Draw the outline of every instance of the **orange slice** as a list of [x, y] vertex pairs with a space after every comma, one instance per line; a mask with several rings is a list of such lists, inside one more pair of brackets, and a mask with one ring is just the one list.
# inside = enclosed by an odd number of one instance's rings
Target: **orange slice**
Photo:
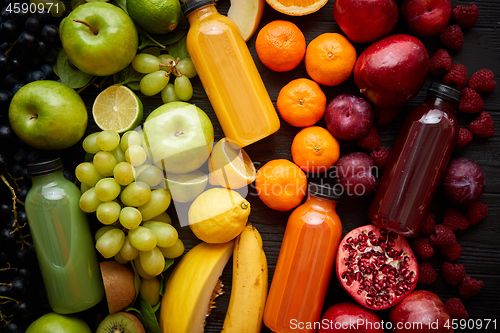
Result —
[[281, 13], [286, 14], [292, 16], [300, 16], [313, 13], [317, 11], [325, 5], [329, 0], [265, 0], [272, 8]]

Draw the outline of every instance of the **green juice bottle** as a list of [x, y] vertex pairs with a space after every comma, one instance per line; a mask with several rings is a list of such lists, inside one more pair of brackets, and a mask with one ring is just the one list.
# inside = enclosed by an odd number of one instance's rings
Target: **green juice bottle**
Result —
[[101, 301], [104, 295], [104, 289], [93, 241], [85, 213], [79, 207], [80, 192], [77, 187], [63, 176], [63, 165], [61, 159], [55, 158], [28, 164], [27, 168], [28, 174], [32, 179], [32, 186], [26, 197], [25, 208], [32, 237], [50, 306], [55, 313], [64, 314], [80, 312], [94, 306]]

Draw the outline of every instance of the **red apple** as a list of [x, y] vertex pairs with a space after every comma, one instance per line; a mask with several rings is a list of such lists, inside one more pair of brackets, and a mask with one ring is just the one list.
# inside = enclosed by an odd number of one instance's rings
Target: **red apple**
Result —
[[331, 306], [323, 315], [320, 322], [322, 327], [316, 332], [320, 333], [343, 332], [374, 333], [384, 333], [383, 325], [379, 317], [372, 311], [356, 303], [348, 302], [343, 302]]
[[390, 107], [401, 106], [413, 98], [424, 84], [427, 74], [430, 60], [426, 48], [418, 38], [404, 34], [396, 34], [384, 38], [368, 46], [361, 54], [357, 60], [354, 69], [354, 80], [361, 93], [374, 104], [379, 107]]
[[398, 8], [395, 0], [336, 0], [334, 4], [333, 16], [338, 25], [351, 41], [355, 43], [370, 43], [389, 34], [395, 26], [397, 22], [399, 14]]
[[450, 0], [404, 0], [401, 6], [401, 12], [410, 30], [416, 35], [422, 37], [428, 37], [433, 36], [439, 33], [447, 26], [451, 16], [452, 8]]
[[337, 138], [344, 140], [355, 140], [366, 134], [373, 122], [374, 116], [373, 109], [367, 100], [362, 97], [359, 97], [347, 94], [342, 94], [335, 97], [328, 105], [325, 112], [325, 120], [328, 130]]

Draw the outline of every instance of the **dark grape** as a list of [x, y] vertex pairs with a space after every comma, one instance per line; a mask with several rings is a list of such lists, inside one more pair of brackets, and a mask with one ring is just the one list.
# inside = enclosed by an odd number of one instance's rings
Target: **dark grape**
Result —
[[18, 198], [20, 200], [24, 202], [26, 198], [26, 196], [30, 188], [27, 186], [21, 186], [19, 190], [16, 194], [16, 195]]
[[42, 80], [45, 80], [46, 78], [45, 74], [40, 70], [36, 70], [28, 72], [27, 77], [27, 81], [30, 82]]
[[44, 76], [49, 77], [52, 73], [53, 75], [53, 70], [52, 66], [51, 66], [48, 64], [44, 64], [41, 67], [41, 71], [46, 75]]
[[[22, 24], [26, 21], [26, 19], [32, 14], [28, 11], [25, 12], [21, 11], [18, 13], [16, 13], [12, 12], [11, 15], [12, 20], [17, 23]], [[18, 3], [24, 1], [15, 1]]]
[[0, 294], [1, 296], [5, 296], [9, 295], [10, 291], [10, 287], [7, 285], [0, 285]]
[[16, 40], [17, 36], [17, 26], [15, 22], [11, 20], [7, 20], [0, 25], [0, 36], [2, 37], [2, 41], [10, 42], [14, 42]]
[[18, 222], [20, 225], [24, 225], [27, 221], [27, 216], [25, 212], [21, 210], [17, 212], [17, 218]]
[[24, 168], [22, 165], [18, 164], [12, 164], [9, 171], [12, 177], [17, 178], [23, 177], [22, 176]]
[[58, 53], [57, 49], [50, 49], [47, 54], [46, 54], [44, 59], [49, 65], [53, 65], [56, 63], [58, 55]]
[[3, 80], [3, 83], [11, 89], [17, 84], [20, 83], [16, 75], [12, 73], [10, 73], [6, 75]]
[[13, 132], [12, 128], [8, 125], [6, 124], [0, 126], [0, 140], [4, 140], [6, 141], [12, 139], [13, 135], [14, 135]]
[[33, 16], [31, 16], [27, 18], [25, 22], [25, 30], [35, 35], [40, 31], [41, 24], [39, 20], [35, 17]]
[[11, 204], [3, 203], [0, 206], [0, 213], [2, 216], [6, 216], [11, 214], [13, 208]]
[[30, 49], [34, 47], [35, 45], [36, 39], [34, 35], [26, 31], [23, 31], [18, 37], [18, 41], [20, 45], [28, 49]]
[[0, 90], [0, 106], [5, 105], [3, 104], [8, 105], [12, 96], [12, 93], [7, 90]]
[[16, 324], [11, 321], [12, 322], [7, 323], [3, 328], [3, 332], [6, 333], [17, 333], [21, 332], [21, 331]]
[[25, 85], [23, 83], [19, 83], [15, 85], [12, 89], [12, 93], [14, 94]]
[[27, 280], [22, 277], [15, 277], [10, 283], [10, 292], [15, 295], [24, 295], [26, 292], [26, 285], [27, 287], [26, 281]]
[[38, 11], [32, 15], [40, 21], [38, 22], [44, 23], [48, 22], [51, 18], [51, 14], [47, 11], [43, 10], [45, 11], [39, 12]]
[[2, 53], [0, 53], [0, 71], [8, 72], [10, 71], [12, 66], [10, 57], [9, 56]]
[[0, 170], [1, 170], [6, 167], [8, 162], [7, 161], [7, 160], [3, 154], [0, 154]]
[[48, 25], [44, 25], [41, 31], [41, 38], [45, 41], [50, 42], [54, 42], [57, 38], [58, 40], [58, 30], [56, 26], [46, 24]]
[[28, 162], [33, 162], [39, 159], [40, 158], [40, 154], [39, 151], [35, 150], [32, 150], [28, 153], [27, 158]]
[[24, 67], [22, 63], [16, 58], [11, 58], [12, 71], [16, 72], [20, 72], [24, 70]]
[[40, 40], [38, 40], [37, 43], [37, 55], [42, 55], [42, 56], [46, 54], [47, 53], [49, 49], [44, 41]]
[[68, 180], [72, 182], [74, 181], [74, 178], [73, 173], [66, 170], [64, 170], [63, 173], [64, 177]]
[[0, 43], [0, 52], [4, 52], [8, 50], [10, 48], [10, 44], [7, 42], [2, 42], [4, 43]]
[[27, 302], [22, 301], [13, 305], [12, 309], [12, 313], [16, 316], [16, 319], [19, 319], [19, 317], [23, 319], [25, 319], [29, 317], [31, 313], [30, 312], [26, 303]]
[[7, 9], [7, 7], [5, 7], [1, 9], [0, 13], [0, 17], [2, 20], [3, 21], [9, 20], [11, 18], [10, 13]]
[[0, 239], [1, 239], [6, 242], [14, 242], [17, 238], [17, 232], [14, 231], [13, 228], [9, 227], [4, 229], [0, 232]]

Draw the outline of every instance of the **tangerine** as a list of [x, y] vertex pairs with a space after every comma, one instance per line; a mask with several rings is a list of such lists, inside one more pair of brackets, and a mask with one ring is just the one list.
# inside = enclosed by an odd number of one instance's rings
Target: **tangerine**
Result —
[[316, 12], [326, 4], [329, 0], [265, 0], [272, 8], [281, 13], [286, 14], [292, 16], [300, 16], [310, 14]]

